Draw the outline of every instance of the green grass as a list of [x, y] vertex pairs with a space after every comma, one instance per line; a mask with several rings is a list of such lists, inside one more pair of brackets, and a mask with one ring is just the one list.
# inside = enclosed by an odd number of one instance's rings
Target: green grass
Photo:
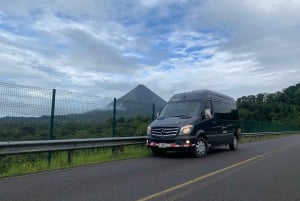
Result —
[[121, 160], [132, 158], [151, 156], [151, 151], [147, 147], [139, 145], [133, 145], [131, 146], [125, 146], [122, 153], [120, 150], [118, 154], [113, 154], [112, 148], [103, 148], [83, 150], [73, 151], [73, 163], [69, 164], [67, 160], [68, 156], [67, 152], [58, 152], [52, 153], [52, 158], [50, 167], [48, 164], [48, 153], [26, 154], [8, 156], [4, 156], [0, 157], [0, 177], [8, 177], [40, 172], [61, 169], [78, 166], [108, 162], [108, 161]]
[[[67, 152], [58, 152], [52, 153], [52, 161], [50, 167], [48, 164], [48, 153], [22, 154], [18, 155], [6, 156], [0, 156], [0, 177], [6, 177], [22, 175], [52, 170], [62, 169], [79, 166], [83, 166], [85, 165], [103, 163], [111, 161], [128, 159], [132, 158], [145, 157], [152, 156], [152, 151], [143, 145], [136, 145], [132, 146], [124, 146], [123, 152], [119, 151], [119, 154], [113, 154], [111, 147], [105, 148], [92, 149], [73, 151], [73, 163], [69, 164], [67, 160], [68, 155]], [[244, 143], [271, 139], [289, 136], [292, 134], [284, 134], [282, 135], [261, 136], [251, 137], [243, 137], [239, 143]]]

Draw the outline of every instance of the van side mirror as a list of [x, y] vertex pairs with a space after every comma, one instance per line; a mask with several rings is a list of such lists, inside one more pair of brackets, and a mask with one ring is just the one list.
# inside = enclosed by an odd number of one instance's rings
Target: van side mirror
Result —
[[158, 119], [160, 115], [160, 112], [157, 112], [156, 117]]
[[211, 110], [212, 109], [206, 109], [205, 108], [204, 113], [206, 119], [211, 119], [213, 116]]

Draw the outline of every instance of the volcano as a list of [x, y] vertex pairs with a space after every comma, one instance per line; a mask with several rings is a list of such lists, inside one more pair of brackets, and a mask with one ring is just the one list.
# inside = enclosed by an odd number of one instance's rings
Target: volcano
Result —
[[155, 104], [155, 106], [161, 108], [165, 106], [166, 102], [165, 100], [160, 97], [144, 85], [140, 84], [126, 94], [121, 97], [118, 99], [117, 100], [118, 103], [125, 103], [129, 102], [138, 103], [151, 104]]
[[[126, 117], [147, 116], [151, 116], [153, 117], [155, 112], [160, 112], [166, 104], [166, 101], [160, 97], [144, 85], [140, 84], [130, 91], [121, 97], [117, 99], [116, 106], [118, 116]], [[109, 106], [113, 106], [113, 102]], [[153, 103], [155, 107], [153, 109]]]

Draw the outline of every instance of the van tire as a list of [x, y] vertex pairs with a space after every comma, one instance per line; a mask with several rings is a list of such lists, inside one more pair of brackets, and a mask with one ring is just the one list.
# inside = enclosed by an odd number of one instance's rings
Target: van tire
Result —
[[194, 156], [198, 158], [202, 158], [206, 157], [209, 147], [208, 149], [208, 144], [206, 140], [202, 138], [198, 138], [195, 143], [194, 152]]
[[166, 150], [157, 148], [151, 148], [151, 150], [154, 156], [161, 156], [165, 154], [166, 152]]
[[236, 135], [234, 135], [232, 143], [229, 144], [230, 151], [231, 150], [237, 150], [238, 148], [238, 139]]

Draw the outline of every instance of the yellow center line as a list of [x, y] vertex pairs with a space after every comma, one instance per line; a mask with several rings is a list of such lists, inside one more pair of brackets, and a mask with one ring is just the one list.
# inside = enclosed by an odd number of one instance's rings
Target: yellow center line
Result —
[[172, 187], [154, 194], [148, 196], [138, 200], [136, 201], [147, 201], [160, 196], [167, 193], [177, 190], [184, 187], [192, 184], [198, 182], [207, 178], [218, 174], [234, 168], [240, 166], [241, 166], [255, 160], [264, 158], [265, 157], [268, 155], [270, 155], [273, 153], [282, 151], [291, 146], [296, 144], [298, 143], [294, 143], [282, 147], [276, 150], [271, 151], [264, 154], [261, 154], [251, 158], [234, 164], [229, 166], [215, 171], [199, 177], [193, 179], [188, 181]]

